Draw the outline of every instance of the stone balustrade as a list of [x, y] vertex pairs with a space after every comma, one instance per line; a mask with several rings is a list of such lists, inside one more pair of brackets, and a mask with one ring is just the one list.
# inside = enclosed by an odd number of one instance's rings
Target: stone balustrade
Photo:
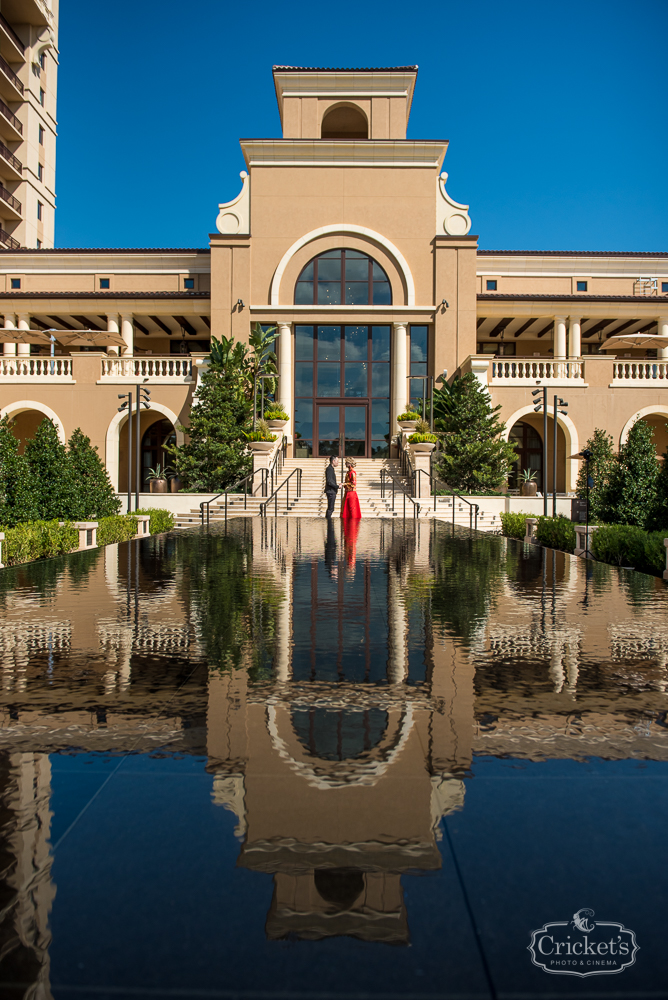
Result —
[[668, 361], [627, 361], [613, 361], [613, 384], [624, 385], [641, 382], [661, 383], [665, 386], [668, 385]]
[[583, 383], [584, 377], [584, 362], [580, 360], [568, 360], [495, 358], [491, 363], [491, 385], [515, 385], [524, 383], [534, 385], [538, 382], [559, 385], [563, 383], [570, 384], [576, 382]]
[[192, 359], [188, 356], [175, 355], [166, 357], [141, 356], [129, 357], [119, 357], [109, 356], [101, 359], [101, 377], [100, 382], [123, 383], [133, 383], [139, 380], [166, 384], [171, 383], [186, 383], [192, 381]]
[[58, 382], [73, 381], [73, 363], [71, 357], [50, 357], [11, 355], [1, 355], [0, 360], [0, 381], [23, 382], [37, 382], [41, 383], [52, 381]]

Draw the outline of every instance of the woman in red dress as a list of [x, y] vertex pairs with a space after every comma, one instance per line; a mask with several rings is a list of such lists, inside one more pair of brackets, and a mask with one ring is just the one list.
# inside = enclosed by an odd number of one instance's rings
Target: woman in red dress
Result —
[[341, 518], [346, 519], [361, 519], [361, 514], [358, 496], [356, 490], [356, 479], [355, 464], [354, 460], [346, 457], [345, 462], [347, 469], [344, 485], [344, 500], [341, 512]]

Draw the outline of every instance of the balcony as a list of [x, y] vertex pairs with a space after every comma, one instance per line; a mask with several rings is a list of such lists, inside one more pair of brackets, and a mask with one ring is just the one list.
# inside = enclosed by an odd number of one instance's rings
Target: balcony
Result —
[[10, 60], [15, 60], [18, 58], [25, 58], [25, 46], [11, 25], [4, 16], [0, 12], [0, 54]]
[[20, 141], [23, 137], [23, 125], [6, 104], [0, 99], [0, 135], [7, 139], [14, 141]]
[[73, 382], [72, 358], [59, 357], [12, 356], [4, 355], [0, 357], [0, 383], [9, 382], [32, 382], [36, 383], [65, 382]]
[[21, 248], [21, 244], [2, 228], [0, 226], [0, 246], [6, 249], [13, 250], [17, 250]]
[[[562, 385], [584, 385], [584, 364], [581, 360], [522, 359], [491, 359], [491, 378], [489, 384], [494, 385], [529, 385], [533, 387], [537, 384]], [[481, 361], [481, 355], [476, 360]]]
[[5, 144], [0, 141], [0, 177], [7, 178], [11, 180], [22, 180], [22, 174], [23, 166], [21, 162], [10, 150]]
[[613, 361], [613, 380], [610, 387], [636, 387], [643, 384], [664, 388], [668, 386], [668, 361]]
[[0, 93], [6, 98], [13, 101], [24, 99], [24, 87], [17, 75], [11, 68], [8, 62], [0, 55]]
[[192, 362], [190, 357], [175, 356], [163, 357], [143, 357], [106, 357], [101, 360], [102, 367], [100, 383], [117, 383], [121, 384], [134, 383], [140, 378], [142, 382], [168, 384], [180, 384], [192, 382]]
[[14, 197], [4, 185], [0, 184], [0, 217], [12, 219], [19, 222], [22, 218], [22, 205], [20, 201]]

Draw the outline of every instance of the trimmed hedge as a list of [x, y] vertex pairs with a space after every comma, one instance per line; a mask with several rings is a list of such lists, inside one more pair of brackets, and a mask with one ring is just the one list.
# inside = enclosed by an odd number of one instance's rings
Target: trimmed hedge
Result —
[[591, 536], [591, 553], [600, 561], [619, 566], [630, 566], [642, 572], [662, 576], [666, 565], [666, 550], [663, 543], [664, 538], [668, 535], [667, 531], [646, 532], [639, 527], [631, 525], [601, 525]]
[[562, 514], [556, 517], [539, 516], [537, 520], [536, 531], [536, 540], [545, 546], [573, 553], [576, 540], [574, 523]]
[[5, 533], [5, 539], [2, 543], [2, 551], [4, 566], [10, 566], [51, 557], [78, 549], [79, 537], [78, 531], [69, 521], [61, 525], [57, 520], [46, 521], [40, 520], [0, 529]]
[[526, 522], [527, 518], [533, 515], [520, 512], [501, 512], [500, 517], [502, 528], [502, 534], [505, 536], [523, 540], [526, 534]]
[[165, 509], [157, 509], [145, 508], [134, 512], [134, 514], [150, 515], [150, 521], [149, 528], [151, 535], [171, 531], [174, 527], [175, 520], [174, 515]]
[[129, 514], [125, 515], [116, 515], [100, 519], [98, 522], [97, 541], [99, 546], [126, 541], [137, 535], [138, 522], [136, 518]]

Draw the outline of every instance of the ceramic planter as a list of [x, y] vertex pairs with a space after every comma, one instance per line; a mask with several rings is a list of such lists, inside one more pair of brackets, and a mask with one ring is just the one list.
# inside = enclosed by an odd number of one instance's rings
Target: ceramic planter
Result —
[[532, 481], [522, 483], [520, 491], [522, 496], [529, 497], [535, 497], [537, 493], [537, 483]]
[[417, 418], [416, 420], [408, 420], [398, 421], [398, 424], [402, 431], [409, 431], [414, 430], [417, 422]]
[[154, 479], [149, 482], [149, 490], [151, 493], [166, 494], [169, 488], [167, 479], [163, 478]]
[[273, 430], [281, 430], [287, 425], [288, 421], [284, 419], [272, 419], [267, 421], [268, 426]]
[[177, 476], [173, 476], [170, 481], [170, 489], [171, 493], [178, 493], [181, 488], [181, 479]]
[[276, 443], [275, 441], [248, 441], [248, 449], [253, 453], [266, 453], [271, 451]]
[[432, 442], [425, 442], [413, 443], [409, 442], [409, 447], [416, 452], [429, 453], [435, 449], [436, 444]]

